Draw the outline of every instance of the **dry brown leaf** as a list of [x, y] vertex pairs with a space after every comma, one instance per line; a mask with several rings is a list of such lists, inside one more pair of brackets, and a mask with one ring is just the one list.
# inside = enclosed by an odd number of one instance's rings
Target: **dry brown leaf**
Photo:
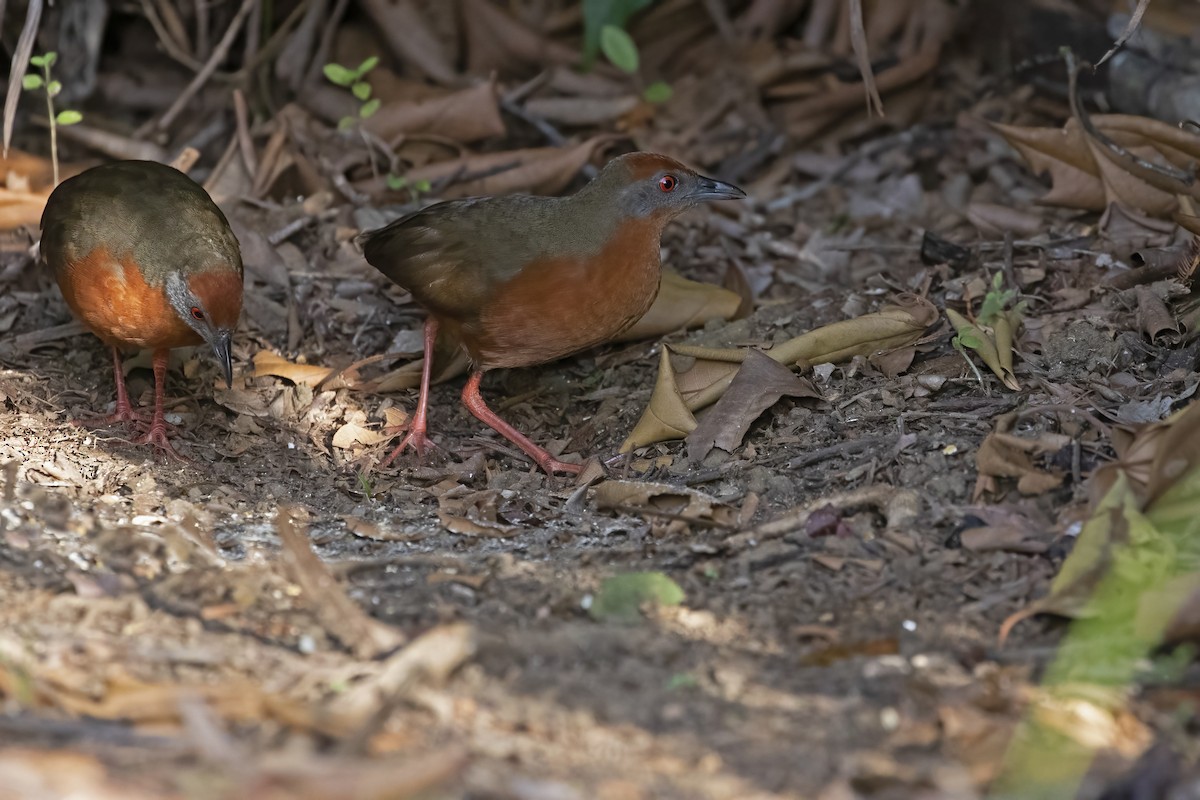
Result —
[[599, 510], [613, 510], [636, 514], [641, 513], [647, 515], [652, 523], [656, 520], [666, 520], [666, 533], [680, 533], [688, 531], [689, 523], [707, 523], [721, 527], [733, 528], [737, 520], [737, 510], [704, 493], [685, 487], [637, 481], [609, 480], [593, 486], [590, 493]]
[[1108, 493], [1118, 473], [1125, 474], [1135, 495], [1143, 507], [1157, 498], [1175, 483], [1178, 477], [1197, 469], [1200, 462], [1200, 403], [1193, 402], [1162, 421], [1138, 426], [1118, 426], [1113, 429], [1112, 438], [1117, 460], [1098, 469], [1089, 482], [1089, 493], [1095, 506]]
[[467, 143], [506, 134], [506, 128], [500, 114], [495, 81], [493, 79], [462, 90], [414, 102], [392, 103], [385, 104], [363, 124], [368, 131], [388, 140], [404, 134], [432, 134], [459, 142]]
[[637, 107], [641, 101], [636, 95], [624, 95], [613, 97], [592, 97], [580, 96], [533, 98], [525, 102], [525, 111], [559, 125], [576, 126], [601, 125], [613, 122]]
[[[1024, 439], [1010, 434], [993, 432], [985, 438], [976, 454], [976, 466], [980, 476], [1018, 478], [1018, 491], [1027, 495], [1041, 494], [1060, 485], [1065, 477], [1062, 473], [1041, 470], [1035, 467], [1028, 452], [1052, 452], [1065, 446], [1059, 438], [1045, 442]], [[976, 501], [980, 492], [981, 484], [977, 484]]]
[[659, 441], [683, 438], [695, 428], [697, 423], [680, 392], [670, 356], [669, 348], [665, 346], [661, 349], [659, 371], [649, 404], [621, 449], [622, 454], [636, 447]]
[[176, 793], [161, 793], [111, 777], [103, 764], [92, 755], [54, 750], [36, 750], [23, 747], [9, 747], [0, 756], [0, 798], [7, 800], [20, 800], [26, 798], [79, 798], [83, 800], [174, 800], [183, 796]]
[[[1099, 211], [1114, 203], [1121, 203], [1156, 216], [1170, 216], [1179, 211], [1178, 195], [1200, 198], [1200, 182], [1179, 180], [1140, 165], [1130, 157], [1121, 155], [1089, 136], [1077, 119], [1071, 118], [1062, 129], [1017, 127], [991, 123], [1025, 159], [1032, 171], [1050, 175], [1051, 189], [1040, 199], [1044, 204]], [[1195, 178], [1195, 163], [1200, 157], [1200, 138], [1180, 128], [1147, 118], [1129, 115], [1098, 115], [1090, 118], [1095, 128], [1133, 156], [1154, 164], [1190, 173]]]
[[983, 235], [997, 238], [1007, 232], [1011, 232], [1025, 236], [1033, 236], [1042, 230], [1046, 223], [1040, 215], [1006, 206], [991, 203], [971, 202], [966, 209], [966, 217]]
[[360, 729], [378, 710], [380, 702], [410, 693], [421, 683], [441, 685], [464, 663], [474, 656], [477, 648], [477, 633], [471, 625], [459, 622], [440, 626], [426, 632], [381, 663], [374, 664], [375, 673], [345, 691], [335, 695], [327, 702], [324, 712], [331, 721], [336, 721], [334, 728], [348, 732]]
[[306, 532], [298, 528], [293, 518], [295, 510], [286, 506], [280, 508], [275, 518], [275, 528], [283, 546], [282, 561], [294, 582], [300, 586], [303, 598], [327, 632], [352, 650], [357, 657], [367, 659], [374, 658], [399, 646], [407, 639], [401, 631], [369, 616], [350, 598], [324, 562], [313, 551]]
[[404, 62], [415, 67], [439, 83], [452, 84], [459, 80], [459, 75], [453, 66], [451, 56], [444, 51], [441, 44], [442, 40], [425, 19], [420, 9], [420, 5], [412, 0], [363, 0], [362, 6], [377, 24], [377, 30], [387, 38], [388, 43]]
[[[411, 183], [427, 180], [436, 186], [449, 182], [437, 195], [443, 199], [523, 193], [546, 195], [560, 194], [601, 145], [614, 139], [613, 135], [599, 135], [569, 148], [545, 147], [471, 155], [409, 170], [405, 175]], [[386, 189], [383, 176], [356, 183], [357, 189], [369, 194], [378, 194]]]
[[253, 357], [254, 369], [254, 377], [272, 376], [282, 378], [297, 384], [301, 384], [315, 387], [331, 374], [332, 369], [328, 367], [290, 362], [272, 351], [263, 349], [257, 352]]
[[1152, 288], [1144, 285], [1140, 285], [1134, 288], [1138, 303], [1137, 320], [1142, 331], [1154, 344], [1162, 346], [1174, 346], [1182, 340], [1182, 334], [1179, 323], [1171, 314], [1162, 298], [1154, 292]]
[[[895, 303], [875, 313], [821, 327], [764, 351], [765, 355], [782, 364], [805, 364], [836, 363], [859, 355], [868, 357], [876, 353], [910, 345], [921, 337], [927, 327], [937, 321], [938, 311], [927, 299], [907, 293], [896, 298]], [[662, 366], [651, 400], [634, 430], [621, 445], [620, 452], [626, 453], [654, 442], [680, 438], [691, 431], [691, 427], [681, 428], [685, 421], [673, 396], [677, 394], [684, 410], [694, 412], [714, 403], [728, 388], [746, 355], [747, 349], [716, 349], [676, 345], [664, 349], [697, 359], [691, 367], [666, 377]]]
[[353, 422], [348, 422], [341, 426], [334, 434], [332, 438], [332, 446], [339, 449], [348, 449], [356, 447], [373, 446], [389, 438], [383, 433], [365, 428]]
[[580, 61], [580, 51], [544, 37], [507, 14], [500, 6], [487, 0], [461, 0], [460, 18], [465, 30], [467, 53], [467, 69], [471, 74], [484, 75], [497, 71], [504, 72], [520, 71], [522, 67], [531, 66], [541, 69], [554, 65], [574, 65]]
[[758, 350], [751, 348], [729, 387], [716, 404], [703, 415], [698, 424], [687, 436], [688, 457], [694, 462], [702, 461], [715, 446], [730, 453], [740, 445], [751, 424], [767, 409], [774, 405], [782, 396], [821, 398], [820, 394], [809, 381], [796, 375], [788, 368], [771, 359]]
[[440, 523], [450, 532], [471, 536], [502, 538], [518, 535], [523, 530], [520, 526], [507, 524], [499, 521], [498, 516], [501, 495], [495, 490], [470, 491], [461, 486], [444, 493], [438, 497], [439, 506], [438, 515]]
[[727, 289], [710, 284], [687, 279], [672, 271], [664, 271], [659, 292], [649, 311], [631, 327], [613, 341], [632, 341], [658, 337], [677, 331], [702, 326], [712, 320], [730, 320], [735, 316], [742, 302], [740, 297]]

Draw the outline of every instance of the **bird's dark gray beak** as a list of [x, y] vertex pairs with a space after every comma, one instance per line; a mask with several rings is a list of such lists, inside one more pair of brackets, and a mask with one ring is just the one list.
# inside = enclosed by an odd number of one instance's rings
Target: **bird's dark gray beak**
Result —
[[217, 363], [221, 367], [228, 388], [232, 388], [232, 354], [231, 349], [232, 331], [218, 331], [210, 341]]
[[746, 194], [743, 190], [731, 184], [700, 175], [697, 179], [695, 188], [691, 194], [692, 198], [698, 201], [728, 200], [745, 198]]

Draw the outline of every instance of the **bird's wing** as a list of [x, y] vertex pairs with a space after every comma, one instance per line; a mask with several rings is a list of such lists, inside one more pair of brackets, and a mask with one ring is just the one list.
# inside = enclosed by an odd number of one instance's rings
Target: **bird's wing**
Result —
[[497, 199], [460, 200], [436, 204], [397, 220], [380, 229], [363, 234], [360, 238], [366, 260], [395, 283], [411, 292], [416, 300], [435, 314], [467, 323], [477, 319], [481, 310], [495, 292], [495, 287], [511, 278], [535, 255], [537, 237], [514, 217], [514, 208], [543, 198], [511, 198]]

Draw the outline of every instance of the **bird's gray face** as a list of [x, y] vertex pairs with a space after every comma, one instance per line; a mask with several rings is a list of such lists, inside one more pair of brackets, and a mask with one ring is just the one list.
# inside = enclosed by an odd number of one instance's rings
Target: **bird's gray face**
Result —
[[740, 199], [746, 197], [745, 192], [731, 184], [697, 174], [689, 170], [663, 169], [646, 178], [639, 179], [629, 184], [624, 193], [627, 207], [637, 216], [647, 216], [665, 211], [671, 216], [677, 215], [701, 203], [717, 200]]
[[189, 287], [186, 281], [176, 273], [171, 273], [166, 280], [166, 293], [170, 304], [180, 318], [209, 344], [226, 380], [226, 386], [232, 386], [232, 330], [215, 325], [203, 299]]

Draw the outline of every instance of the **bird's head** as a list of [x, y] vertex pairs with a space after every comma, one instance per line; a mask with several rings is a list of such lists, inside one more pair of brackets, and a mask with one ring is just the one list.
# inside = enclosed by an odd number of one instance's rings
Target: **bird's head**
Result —
[[657, 217], [667, 220], [672, 219], [698, 204], [710, 201], [746, 198], [745, 192], [731, 184], [701, 175], [678, 161], [662, 155], [643, 152], [636, 152], [621, 156], [609, 162], [593, 182], [596, 189], [614, 196], [625, 215], [640, 217]]
[[200, 272], [187, 276], [177, 272], [170, 272], [166, 279], [166, 295], [174, 312], [211, 347], [228, 385], [232, 386], [232, 363], [231, 342], [233, 332], [237, 325], [242, 305], [243, 281], [241, 271], [233, 268]]

